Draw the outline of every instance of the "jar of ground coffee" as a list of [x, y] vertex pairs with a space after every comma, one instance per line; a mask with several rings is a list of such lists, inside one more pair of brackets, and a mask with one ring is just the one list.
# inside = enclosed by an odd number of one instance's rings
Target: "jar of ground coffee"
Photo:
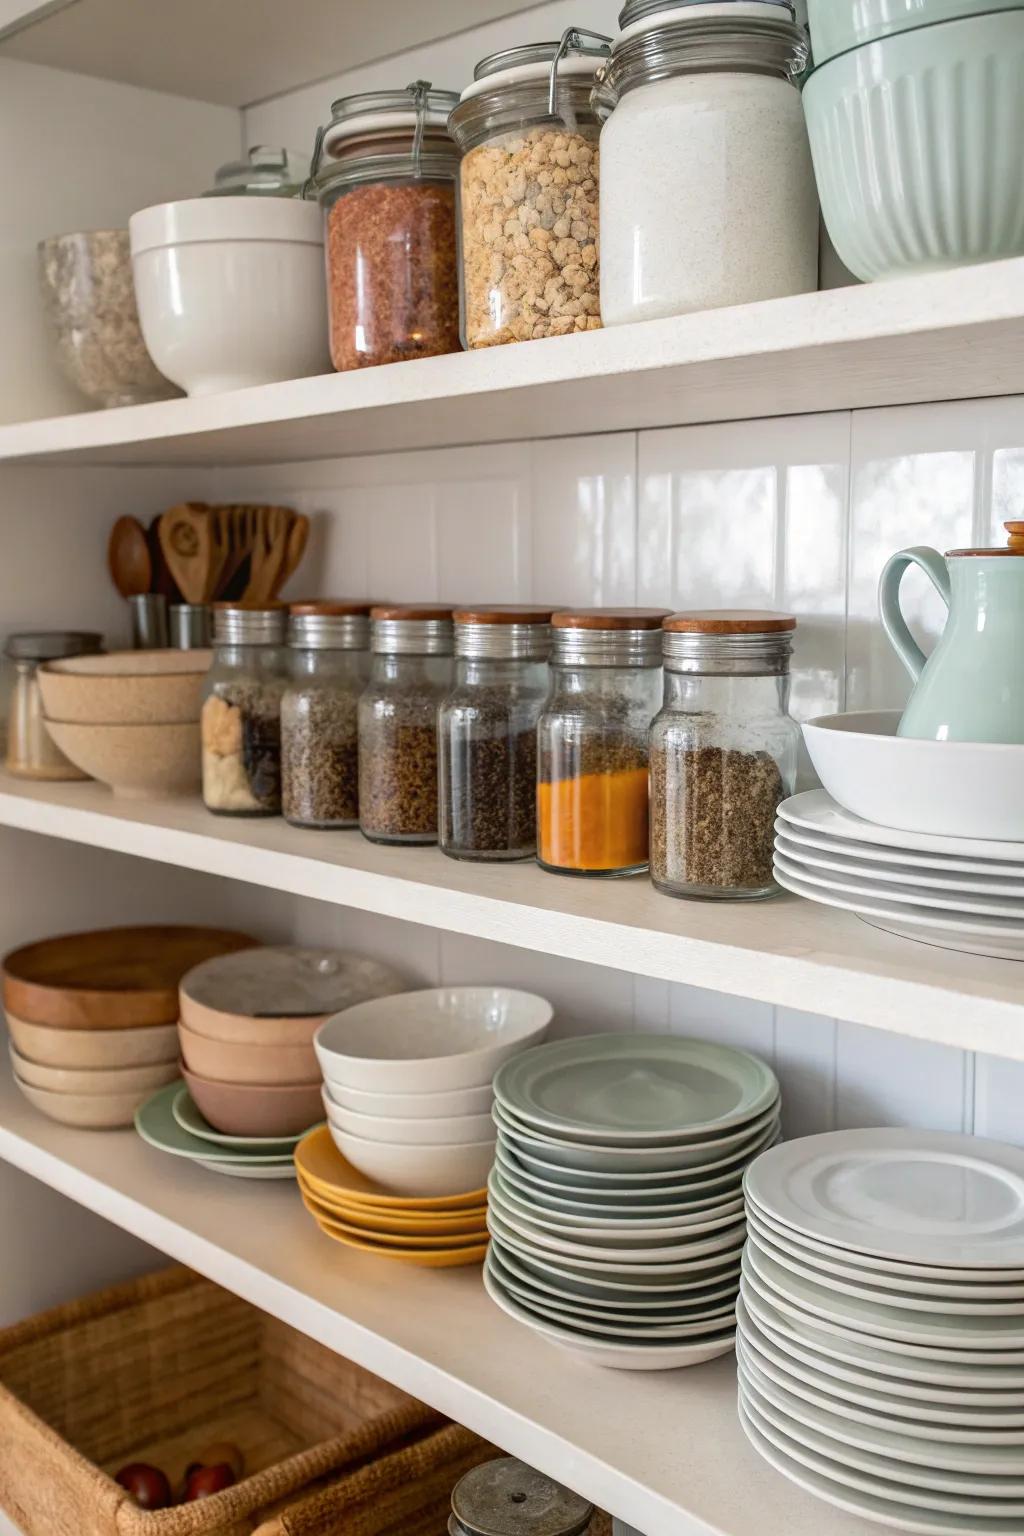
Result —
[[371, 679], [360, 700], [358, 711], [359, 761], [358, 787], [360, 828], [366, 837], [375, 842], [426, 844], [438, 841], [437, 713], [452, 683], [452, 610], [450, 605], [379, 605], [371, 609]]
[[288, 636], [291, 659], [291, 679], [281, 704], [283, 813], [290, 824], [315, 829], [349, 828], [358, 826], [358, 701], [369, 679], [369, 602], [323, 601], [291, 605]]
[[455, 1487], [452, 1496], [452, 1511], [448, 1525], [449, 1536], [594, 1536], [595, 1507], [575, 1493], [515, 1458], [508, 1457], [489, 1461], [468, 1472]]
[[800, 730], [788, 713], [790, 655], [796, 622], [792, 616], [770, 612], [709, 611], [675, 614], [664, 625], [665, 699], [651, 732], [651, 877], [656, 887], [668, 894], [701, 898], [749, 899], [769, 896], [778, 890], [773, 877], [774, 826], [778, 804], [794, 791]]
[[453, 858], [481, 861], [519, 860], [532, 857], [536, 850], [536, 755], [537, 722], [547, 694], [551, 609], [492, 605], [454, 612], [455, 684], [439, 712], [440, 847]]

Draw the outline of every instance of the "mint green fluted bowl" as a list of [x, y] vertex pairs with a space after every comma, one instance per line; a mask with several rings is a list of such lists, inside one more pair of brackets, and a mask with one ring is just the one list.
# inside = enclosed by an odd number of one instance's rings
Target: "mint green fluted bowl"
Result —
[[815, 60], [819, 65], [839, 54], [889, 35], [911, 29], [992, 12], [1024, 8], [1023, 0], [807, 0], [808, 17]]
[[804, 88], [803, 100], [823, 215], [830, 236], [843, 263], [860, 279], [870, 281], [1024, 255], [1024, 8], [899, 32], [830, 60], [812, 73]]

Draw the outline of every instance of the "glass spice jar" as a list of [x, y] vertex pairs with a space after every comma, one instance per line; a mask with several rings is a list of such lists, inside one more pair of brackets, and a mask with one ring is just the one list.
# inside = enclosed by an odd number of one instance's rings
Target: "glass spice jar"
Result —
[[214, 606], [214, 657], [206, 680], [201, 718], [203, 798], [208, 809], [218, 814], [244, 816], [270, 816], [281, 812], [281, 748], [280, 705], [288, 678], [288, 656], [285, 641], [288, 611], [286, 603], [219, 603]]
[[447, 130], [447, 117], [459, 97], [418, 80], [403, 90], [378, 91], [340, 98], [332, 106], [332, 121], [318, 134], [310, 178], [325, 217], [325, 241], [331, 357], [338, 371], [460, 351], [456, 238], [456, 183], [460, 155]]
[[552, 618], [551, 689], [538, 725], [538, 862], [553, 872], [581, 875], [614, 876], [644, 872], [648, 863], [648, 732], [661, 700], [661, 624], [666, 611], [643, 609], [591, 609], [556, 613]]
[[534, 1536], [586, 1536], [593, 1528], [596, 1507], [574, 1492], [515, 1458], [506, 1457], [488, 1461], [465, 1474], [456, 1485], [452, 1494], [452, 1511], [448, 1525], [449, 1536]]
[[596, 70], [610, 49], [607, 36], [572, 27], [560, 39], [503, 50], [481, 60], [449, 121], [450, 131], [464, 152], [460, 173], [460, 272], [463, 343], [471, 349], [600, 328], [598, 241], [599, 173], [599, 123], [590, 101]]
[[369, 679], [369, 602], [325, 601], [291, 605], [288, 636], [291, 655], [291, 680], [281, 701], [282, 803], [284, 816], [292, 825], [316, 829], [338, 829], [358, 826], [358, 700]]
[[72, 765], [52, 740], [45, 724], [43, 706], [37, 673], [40, 663], [98, 653], [102, 650], [103, 636], [94, 632], [43, 632], [9, 635], [4, 648], [4, 656], [15, 672], [8, 707], [5, 768], [16, 776], [42, 781], [68, 781], [84, 779], [88, 776]]
[[371, 610], [371, 676], [358, 707], [359, 761], [359, 826], [364, 835], [374, 842], [425, 844], [437, 842], [438, 820], [437, 717], [439, 705], [452, 686], [452, 608], [448, 605], [378, 605]]
[[778, 890], [773, 877], [774, 826], [778, 804], [794, 791], [800, 732], [788, 713], [790, 655], [796, 622], [792, 616], [768, 612], [714, 611], [677, 614], [666, 620], [664, 631], [665, 700], [651, 731], [651, 876], [656, 888], [671, 895], [704, 898], [749, 899], [770, 896]]
[[454, 611], [455, 687], [441, 705], [438, 722], [441, 850], [453, 858], [481, 861], [518, 860], [532, 857], [536, 850], [536, 810], [537, 722], [548, 691], [551, 610], [505, 606]]

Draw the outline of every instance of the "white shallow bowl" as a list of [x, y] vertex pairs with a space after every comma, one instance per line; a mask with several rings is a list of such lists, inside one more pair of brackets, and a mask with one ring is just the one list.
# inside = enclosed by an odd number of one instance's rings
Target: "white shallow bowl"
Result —
[[26, 1022], [8, 1013], [6, 1020], [11, 1039], [21, 1055], [38, 1064], [55, 1067], [93, 1069], [141, 1066], [178, 1061], [178, 1032], [175, 1024], [112, 1030], [63, 1029]]
[[420, 990], [362, 1003], [333, 1016], [318, 1031], [313, 1042], [325, 1080], [332, 1089], [337, 1085], [378, 1093], [445, 1092], [488, 1085], [501, 1062], [544, 1038], [554, 1013], [550, 1003], [535, 994], [503, 988], [470, 986]]
[[493, 1090], [490, 1084], [445, 1092], [405, 1093], [377, 1093], [356, 1089], [347, 1084], [334, 1082], [329, 1089], [330, 1097], [337, 1107], [368, 1116], [390, 1117], [395, 1119], [428, 1120], [448, 1116], [489, 1115], [493, 1104]]
[[825, 789], [843, 808], [867, 820], [900, 830], [944, 836], [1024, 842], [1024, 798], [1019, 790], [1024, 772], [1024, 745], [943, 742], [897, 737], [900, 711], [877, 711], [823, 716], [802, 726], [812, 764]]
[[70, 1069], [40, 1064], [21, 1056], [12, 1046], [10, 1054], [15, 1075], [22, 1083], [57, 1093], [110, 1095], [121, 1093], [146, 1095], [178, 1077], [177, 1062], [172, 1061], [145, 1066], [101, 1069]]
[[493, 1160], [494, 1140], [476, 1143], [434, 1146], [399, 1146], [369, 1141], [347, 1134], [330, 1124], [330, 1134], [339, 1151], [355, 1168], [390, 1192], [415, 1196], [437, 1196], [464, 1193], [484, 1187]]
[[150, 207], [133, 215], [129, 224], [136, 295], [145, 345], [163, 372], [191, 395], [203, 395], [331, 371], [323, 263], [322, 216], [318, 205], [297, 198], [218, 197], [192, 199]]
[[368, 1116], [339, 1108], [331, 1098], [330, 1090], [325, 1086], [323, 1093], [324, 1107], [330, 1124], [341, 1132], [382, 1144], [413, 1147], [442, 1146], [495, 1140], [496, 1130], [490, 1116], [486, 1114], [411, 1120], [396, 1118]]

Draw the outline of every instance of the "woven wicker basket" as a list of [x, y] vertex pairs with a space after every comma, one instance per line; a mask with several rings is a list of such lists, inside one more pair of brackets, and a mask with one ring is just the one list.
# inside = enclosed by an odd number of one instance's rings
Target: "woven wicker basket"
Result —
[[[247, 1536], [261, 1525], [275, 1536], [389, 1536], [395, 1520], [403, 1536], [441, 1536], [450, 1489], [464, 1470], [495, 1453], [489, 1446], [363, 1370], [185, 1269], [172, 1269], [60, 1307], [0, 1332], [0, 1505], [27, 1536]], [[206, 1443], [235, 1441], [245, 1453], [248, 1475], [237, 1485], [209, 1498], [157, 1512], [142, 1512], [112, 1478], [130, 1460], [162, 1466], [174, 1486]]]

